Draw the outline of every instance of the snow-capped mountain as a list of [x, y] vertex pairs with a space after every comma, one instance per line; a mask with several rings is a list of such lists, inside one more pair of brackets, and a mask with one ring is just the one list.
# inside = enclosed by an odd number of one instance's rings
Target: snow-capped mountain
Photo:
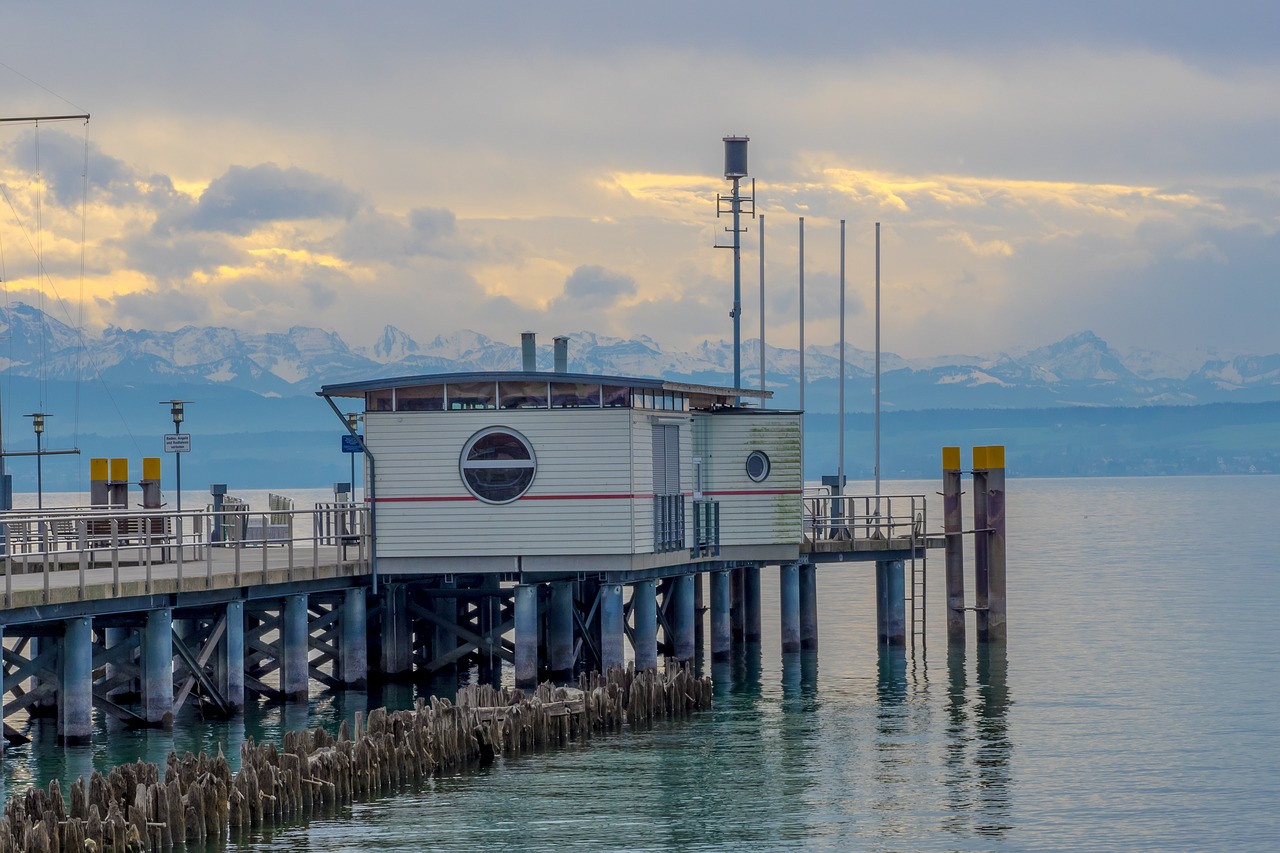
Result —
[[[18, 303], [0, 309], [0, 367], [11, 375], [62, 380], [96, 378], [137, 385], [209, 384], [272, 396], [310, 395], [322, 384], [377, 377], [479, 370], [518, 369], [522, 361], [519, 340], [499, 341], [466, 329], [438, 336], [423, 345], [391, 324], [367, 347], [352, 348], [336, 333], [298, 325], [284, 332], [248, 333], [227, 328], [187, 326], [172, 332], [108, 328], [100, 336], [80, 335], [74, 328], [30, 306]], [[883, 404], [897, 409], [1115, 405], [1280, 400], [1280, 354], [1211, 359], [1183, 372], [1170, 360], [1141, 350], [1123, 356], [1094, 334], [1087, 331], [1023, 352], [910, 359], [882, 353]], [[723, 385], [732, 384], [732, 345], [722, 340], [706, 341], [688, 352], [668, 348], [646, 336], [624, 339], [582, 331], [570, 334], [569, 361], [572, 372], [655, 377]], [[834, 344], [806, 347], [807, 407], [817, 411], [833, 409], [840, 353]], [[780, 405], [794, 404], [799, 384], [799, 351], [770, 345], [767, 349], [767, 380]], [[871, 403], [874, 354], [848, 346], [845, 355], [848, 406], [865, 410]], [[759, 375], [757, 340], [743, 342], [743, 386], [756, 387]], [[546, 335], [538, 348], [539, 370], [552, 369], [552, 343]]]

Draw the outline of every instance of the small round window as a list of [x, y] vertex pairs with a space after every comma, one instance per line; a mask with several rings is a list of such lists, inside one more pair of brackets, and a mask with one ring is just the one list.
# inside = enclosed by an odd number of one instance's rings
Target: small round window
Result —
[[479, 499], [488, 503], [501, 504], [516, 500], [528, 490], [535, 476], [536, 462], [532, 448], [527, 439], [519, 433], [504, 427], [493, 427], [477, 433], [467, 441], [460, 458], [460, 471], [463, 482], [469, 491]]
[[764, 481], [769, 476], [771, 465], [768, 455], [761, 451], [756, 450], [749, 454], [746, 461], [746, 471], [751, 480], [758, 482]]

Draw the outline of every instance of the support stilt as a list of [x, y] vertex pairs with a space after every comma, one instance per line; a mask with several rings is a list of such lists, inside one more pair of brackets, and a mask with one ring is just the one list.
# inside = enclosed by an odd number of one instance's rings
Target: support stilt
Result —
[[727, 660], [731, 653], [731, 578], [728, 570], [710, 572], [711, 610], [711, 652], [713, 661]]
[[963, 645], [965, 641], [964, 582], [963, 514], [961, 495], [961, 456], [959, 447], [943, 447], [943, 501], [945, 545], [945, 576], [947, 611], [946, 624], [949, 643]]
[[515, 681], [518, 688], [536, 687], [538, 672], [538, 586], [529, 584], [518, 584], [515, 589]]
[[89, 742], [92, 728], [92, 649], [91, 618], [79, 617], [64, 621], [64, 631], [58, 655], [60, 675], [58, 688], [57, 719], [57, 729], [59, 740], [67, 744], [83, 744]]
[[902, 559], [876, 562], [877, 618], [877, 630], [879, 643], [891, 645], [906, 645], [905, 563]]
[[549, 662], [552, 680], [567, 681], [572, 677], [575, 663], [574, 656], [574, 581], [552, 583], [550, 598], [550, 611], [547, 616], [547, 638]]
[[304, 594], [285, 597], [283, 609], [280, 642], [282, 649], [282, 665], [280, 679], [281, 689], [287, 701], [306, 702], [309, 692], [309, 658], [307, 598]]
[[801, 647], [800, 624], [799, 565], [792, 563], [779, 566], [781, 639], [782, 651], [786, 653], [799, 651]]
[[219, 691], [230, 708], [237, 714], [243, 711], [245, 700], [245, 630], [244, 603], [240, 601], [231, 601], [226, 604], [226, 626], [218, 647], [215, 669]]
[[141, 673], [142, 715], [149, 725], [167, 728], [172, 727], [174, 690], [173, 673], [173, 627], [172, 610], [167, 607], [146, 612], [143, 634], [141, 661]]
[[742, 570], [743, 574], [744, 628], [744, 638], [747, 643], [759, 643], [762, 638], [760, 565], [746, 567]]
[[624, 611], [622, 587], [619, 583], [610, 582], [602, 585], [600, 593], [600, 626], [602, 669], [606, 671], [614, 667], [622, 667], [625, 661], [624, 654], [625, 638]]
[[694, 605], [694, 575], [690, 573], [673, 578], [673, 589], [675, 596], [675, 605], [672, 615], [674, 623], [674, 650], [676, 660], [682, 663], [693, 661], [696, 652], [695, 643], [695, 623], [696, 617]]
[[338, 662], [338, 678], [348, 688], [363, 689], [367, 684], [367, 626], [365, 592], [363, 588], [352, 588], [344, 591], [340, 621], [341, 635]]
[[634, 654], [636, 671], [657, 670], [657, 624], [656, 585], [653, 580], [637, 582], [633, 587], [631, 603], [634, 622]]
[[816, 572], [816, 566], [811, 563], [804, 563], [799, 566], [800, 631], [801, 649], [812, 650], [818, 648], [818, 626]]

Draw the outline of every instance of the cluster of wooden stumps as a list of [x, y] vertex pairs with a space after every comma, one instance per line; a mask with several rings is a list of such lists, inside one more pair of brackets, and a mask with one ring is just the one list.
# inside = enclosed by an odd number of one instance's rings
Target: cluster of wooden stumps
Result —
[[523, 691], [471, 685], [459, 691], [457, 704], [442, 699], [418, 700], [412, 710], [389, 711], [384, 708], [356, 715], [354, 730], [344, 721], [336, 737], [322, 728], [286, 734], [282, 745], [247, 742], [241, 746], [239, 771], [234, 773], [224, 755], [170, 756], [163, 772], [156, 765], [138, 762], [75, 781], [67, 804], [58, 781], [10, 799], [0, 823], [0, 852], [25, 851], [40, 853], [163, 851], [184, 843], [217, 844], [233, 833], [300, 820], [358, 801], [406, 790], [430, 776], [505, 756], [515, 756], [545, 748], [561, 748], [599, 733], [650, 725], [656, 720], [682, 717], [712, 705], [712, 680], [695, 676], [683, 667], [668, 674], [617, 668], [605, 674], [582, 674], [576, 688], [542, 684], [529, 696]]

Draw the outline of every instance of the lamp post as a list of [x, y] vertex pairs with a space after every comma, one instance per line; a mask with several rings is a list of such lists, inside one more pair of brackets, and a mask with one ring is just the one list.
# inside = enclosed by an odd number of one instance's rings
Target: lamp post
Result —
[[[361, 419], [361, 415], [356, 412], [350, 412], [345, 415], [349, 431], [353, 436], [358, 434], [358, 425]], [[355, 461], [356, 453], [351, 453], [351, 502], [355, 504], [356, 498]]]
[[184, 405], [190, 401], [174, 399], [159, 402], [163, 405], [169, 405], [175, 430], [175, 434], [172, 440], [166, 435], [167, 449], [172, 449], [175, 455], [176, 491], [176, 509], [178, 514], [182, 513], [181, 492], [181, 454], [189, 448], [189, 438], [186, 439], [186, 444], [176, 437], [181, 435], [181, 425], [184, 419]]
[[32, 425], [35, 433], [36, 441], [37, 476], [37, 508], [42, 510], [43, 506], [42, 495], [42, 436], [45, 418], [51, 416], [46, 413], [39, 412], [24, 415], [32, 419]]

